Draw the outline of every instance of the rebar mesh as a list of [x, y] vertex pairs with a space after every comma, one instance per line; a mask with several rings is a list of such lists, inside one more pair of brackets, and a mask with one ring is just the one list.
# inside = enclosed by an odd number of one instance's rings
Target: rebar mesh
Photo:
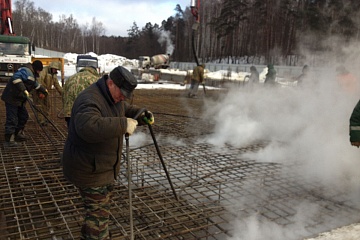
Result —
[[[307, 231], [296, 234], [294, 239], [298, 239], [359, 220], [359, 210], [346, 201], [322, 196], [317, 182], [309, 182], [295, 172], [296, 166], [287, 166], [278, 163], [258, 162], [243, 157], [243, 153], [259, 151], [267, 146], [267, 142], [257, 142], [238, 148], [231, 146], [215, 146], [195, 140], [200, 136], [211, 134], [212, 124], [202, 117], [203, 99], [187, 99], [182, 92], [171, 90], [138, 90], [134, 102], [137, 106], [144, 106], [156, 113], [154, 132], [159, 138], [159, 145], [179, 201], [174, 196], [154, 146], [149, 139], [143, 146], [130, 148], [131, 170], [132, 203], [135, 239], [226, 239], [233, 234], [235, 218], [241, 222], [254, 215], [259, 221], [269, 221], [285, 228], [296, 223], [294, 217], [299, 209], [295, 208], [303, 203], [315, 203], [319, 206], [317, 215], [306, 220], [304, 226]], [[62, 149], [67, 132], [65, 121], [57, 116], [61, 110], [61, 98], [52, 98], [53, 106], [51, 116], [56, 128], [49, 124], [42, 129], [37, 123], [36, 118], [28, 105], [27, 108], [31, 116], [26, 127], [26, 134], [30, 139], [16, 147], [6, 147], [2, 145], [0, 153], [1, 164], [0, 169], [0, 229], [4, 239], [79, 239], [83, 213], [82, 203], [77, 189], [63, 178], [60, 161]], [[128, 186], [125, 160], [123, 164], [112, 197], [110, 232], [113, 239], [130, 239], [130, 219]], [[0, 108], [2, 126], [5, 122], [5, 108], [3, 103]], [[207, 98], [218, 98], [217, 92], [208, 92]], [[139, 127], [139, 133], [149, 134], [147, 127]], [[182, 139], [181, 143], [169, 141], [170, 138]]]

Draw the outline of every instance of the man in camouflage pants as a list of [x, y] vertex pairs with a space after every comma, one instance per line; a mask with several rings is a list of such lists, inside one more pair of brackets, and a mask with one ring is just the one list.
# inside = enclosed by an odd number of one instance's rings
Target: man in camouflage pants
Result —
[[71, 114], [71, 110], [74, 102], [78, 94], [83, 90], [99, 79], [99, 74], [95, 68], [91, 67], [84, 67], [77, 73], [69, 77], [66, 81], [64, 87], [63, 101], [63, 105], [65, 120], [66, 121], [68, 126], [69, 126]]
[[[137, 125], [144, 125], [148, 123], [143, 121], [145, 114], [143, 109], [130, 104], [127, 100], [132, 98], [133, 92], [137, 85], [136, 78], [126, 68], [119, 66], [111, 71], [109, 75], [105, 75], [78, 94], [74, 102], [68, 130], [68, 135], [64, 147], [62, 162], [64, 177], [78, 188], [83, 200], [85, 213], [84, 222], [81, 231], [81, 239], [94, 240], [98, 240], [109, 239], [109, 222], [111, 198], [113, 187], [120, 171], [124, 135], [134, 133]], [[152, 120], [148, 124], [154, 123], [154, 118], [151, 112], [147, 111], [148, 118]]]
[[[47, 66], [43, 68], [39, 75], [39, 83], [47, 89], [49, 89], [49, 90], [54, 86], [58, 93], [62, 96], [62, 94], [63, 90], [58, 81], [57, 75], [57, 71], [61, 69], [61, 65], [59, 61], [53, 61]], [[46, 117], [45, 118], [42, 114], [38, 114], [38, 119], [40, 123], [44, 126], [48, 123], [47, 122], [46, 118], [49, 118], [50, 108], [50, 104], [51, 106], [49, 95], [45, 96], [40, 95], [40, 97], [37, 93], [33, 93], [33, 98], [34, 104], [38, 106], [38, 107], [41, 111]]]

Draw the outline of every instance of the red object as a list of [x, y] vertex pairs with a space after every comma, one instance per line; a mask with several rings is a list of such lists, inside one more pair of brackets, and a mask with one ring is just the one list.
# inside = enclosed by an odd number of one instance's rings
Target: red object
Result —
[[197, 4], [196, 4], [197, 6], [195, 7], [191, 6], [191, 12], [194, 17], [195, 17], [195, 21], [198, 22], [200, 21], [199, 11], [200, 7], [200, 0], [197, 0]]
[[40, 99], [44, 99], [45, 97], [46, 96], [42, 93], [40, 93], [39, 96]]
[[12, 17], [12, 9], [11, 0], [0, 0], [0, 18], [1, 22], [0, 27], [0, 33], [4, 35], [15, 35], [14, 30], [13, 32]]

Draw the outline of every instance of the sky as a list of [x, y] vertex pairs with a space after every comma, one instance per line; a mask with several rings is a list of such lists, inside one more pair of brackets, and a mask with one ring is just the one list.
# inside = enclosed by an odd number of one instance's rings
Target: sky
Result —
[[83, 0], [65, 0], [59, 1], [37, 0], [34, 2], [35, 8], [39, 8], [39, 7], [53, 15], [53, 21], [59, 21], [59, 16], [64, 15], [68, 18], [71, 13], [81, 27], [87, 23], [91, 25], [92, 20], [95, 16], [97, 22], [102, 22], [106, 30], [105, 35], [110, 36], [112, 35], [126, 37], [128, 34], [127, 30], [131, 28], [135, 22], [140, 29], [145, 26], [146, 23], [150, 22], [154, 25], [155, 24], [161, 25], [161, 22], [171, 16], [175, 15], [175, 8], [178, 3], [184, 11], [190, 4], [190, 0], [140, 0], [136, 1], [132, 0], [108, 0], [104, 1], [98, 0], [93, 0], [85, 3]]

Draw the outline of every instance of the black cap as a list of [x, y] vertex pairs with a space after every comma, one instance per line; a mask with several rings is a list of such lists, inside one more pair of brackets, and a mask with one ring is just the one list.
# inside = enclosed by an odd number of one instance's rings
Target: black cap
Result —
[[41, 61], [39, 60], [35, 60], [32, 64], [33, 69], [35, 72], [38, 71], [42, 71], [43, 69], [43, 65]]
[[121, 66], [118, 66], [110, 72], [109, 76], [112, 81], [119, 87], [123, 95], [127, 98], [131, 98], [133, 90], [135, 89], [137, 85], [137, 81], [133, 74], [125, 68]]

